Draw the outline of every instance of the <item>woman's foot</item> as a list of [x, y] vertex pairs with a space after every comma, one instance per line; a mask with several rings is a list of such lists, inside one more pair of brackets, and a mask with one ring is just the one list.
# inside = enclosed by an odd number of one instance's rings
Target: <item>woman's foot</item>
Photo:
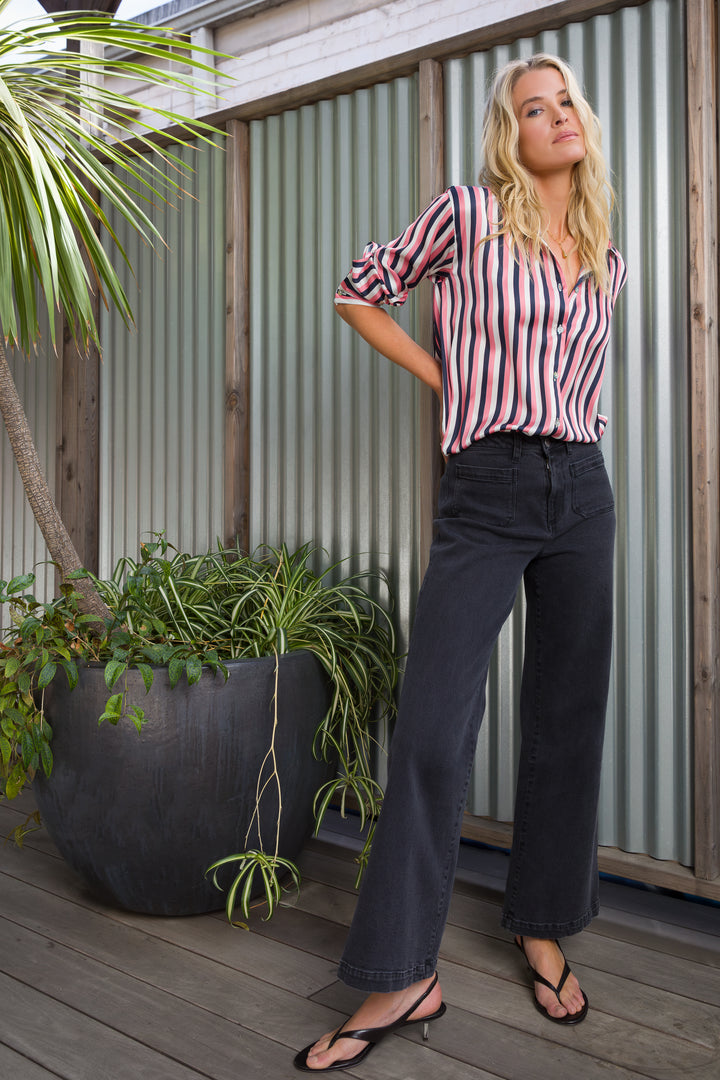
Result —
[[[400, 1018], [427, 989], [433, 981], [433, 977], [420, 981], [401, 991], [392, 993], [372, 993], [342, 1026], [343, 1030], [361, 1030], [388, 1026]], [[338, 1038], [329, 1049], [328, 1045], [336, 1032], [329, 1032], [316, 1042], [307, 1054], [306, 1066], [312, 1070], [328, 1069], [335, 1061], [349, 1060], [360, 1054], [368, 1044], [359, 1040]], [[435, 1013], [441, 1008], [442, 996], [439, 982], [429, 994], [408, 1017], [408, 1021], [420, 1020]]]
[[[562, 978], [566, 960], [556, 941], [522, 936], [515, 938], [516, 942], [525, 954], [529, 966], [554, 986], [558, 986]], [[586, 1006], [586, 999], [575, 976], [571, 972], [560, 990], [559, 1000], [553, 991], [539, 982], [535, 982], [534, 991], [538, 1002], [552, 1019], [561, 1020], [566, 1016], [579, 1014]]]

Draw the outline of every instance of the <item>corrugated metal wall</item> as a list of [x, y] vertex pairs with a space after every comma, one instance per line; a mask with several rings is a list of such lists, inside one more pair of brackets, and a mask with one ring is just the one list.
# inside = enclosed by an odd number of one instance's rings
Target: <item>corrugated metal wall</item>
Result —
[[[330, 560], [353, 558], [342, 565], [342, 574], [369, 566], [385, 569], [394, 589], [403, 650], [420, 581], [418, 446], [423, 436], [418, 427], [418, 388], [410, 375], [379, 358], [334, 313], [332, 300], [337, 285], [367, 242], [395, 236], [417, 211], [417, 79], [409, 77], [250, 124], [251, 197], [251, 472], [250, 547], [284, 541], [293, 546], [309, 541], [325, 549]], [[416, 332], [415, 297], [400, 311], [399, 322], [412, 333]], [[385, 780], [387, 759], [376, 754], [377, 778]]]
[[[603, 122], [605, 146], [619, 195], [617, 241], [629, 264], [630, 280], [618, 309], [603, 406], [613, 419], [603, 446], [614, 481], [619, 513], [616, 640], [601, 813], [601, 843], [688, 863], [692, 862], [688, 575], [688, 468], [686, 308], [683, 278], [672, 270], [686, 264], [685, 217], [672, 208], [684, 205], [684, 56], [682, 4], [674, 0], [656, 1], [445, 64], [447, 183], [474, 181], [479, 167], [479, 134], [487, 84], [495, 68], [514, 56], [549, 50], [570, 59]], [[389, 570], [397, 591], [401, 626], [406, 636], [419, 580], [417, 450], [419, 443], [416, 390], [405, 374], [378, 360], [329, 311], [333, 287], [368, 240], [394, 236], [419, 208], [416, 199], [416, 91], [413, 79], [389, 84], [251, 124], [252, 255], [251, 340], [252, 357], [251, 542], [316, 540], [336, 556], [370, 550]], [[522, 658], [522, 603], [498, 643], [489, 685], [487, 722], [481, 735], [470, 806], [473, 813], [511, 820], [518, 744], [517, 699]], [[400, 318], [413, 331], [414, 310], [405, 308]]]
[[[630, 266], [630, 280], [619, 307], [603, 403], [612, 420], [603, 446], [614, 479], [619, 515], [616, 641], [601, 816], [601, 843], [692, 863], [688, 576], [688, 456], [686, 308], [683, 268], [687, 259], [684, 213], [685, 110], [683, 20], [680, 0], [652, 0], [647, 4], [445, 64], [447, 182], [473, 182], [478, 170], [479, 132], [486, 85], [492, 71], [510, 57], [542, 50], [566, 55], [578, 72], [603, 122], [606, 148], [619, 193], [618, 243]], [[418, 390], [410, 376], [378, 358], [331, 312], [334, 287], [367, 241], [394, 236], [417, 213], [417, 79], [411, 77], [251, 123], [251, 544], [314, 541], [334, 559], [353, 553], [389, 571], [396, 592], [402, 636], [405, 641], [420, 580], [418, 451], [428, 433], [419, 430]], [[196, 160], [195, 203], [188, 201], [163, 224], [171, 248], [162, 261], [120, 230], [143, 287], [134, 295], [139, 329], [130, 335], [112, 317], [103, 321], [104, 364], [101, 401], [101, 572], [108, 573], [120, 553], [134, 551], [144, 530], [164, 528], [180, 545], [200, 549], [222, 530], [224, 161], [222, 153], [204, 153]], [[497, 645], [470, 809], [501, 820], [511, 819], [517, 745], [516, 708], [522, 649], [522, 611], [520, 605]], [[413, 299], [399, 314], [402, 325], [417, 332]]]
[[103, 314], [101, 329], [103, 356], [100, 401], [100, 575], [108, 575], [121, 555], [138, 553], [139, 539], [150, 531], [165, 530], [169, 540], [186, 550], [200, 551], [223, 534], [223, 491], [225, 280], [225, 151], [191, 143], [175, 150], [195, 171], [182, 182], [187, 193], [175, 207], [153, 206], [151, 213], [168, 245], [156, 253], [128, 228], [121, 216], [105, 209], [130, 259], [137, 281], [124, 269], [124, 281], [135, 315], [136, 329], [129, 331], [115, 313]]
[[[395, 236], [417, 211], [417, 81], [412, 77], [251, 123], [251, 546], [285, 540], [293, 546], [309, 540], [326, 548], [332, 560], [350, 555], [371, 554], [371, 562], [386, 569], [394, 582], [404, 633], [419, 584], [418, 507], [420, 478], [415, 467], [419, 442], [417, 389], [411, 376], [380, 359], [333, 313], [333, 291], [367, 242]], [[414, 332], [416, 310], [412, 301], [399, 314], [402, 325]]]
[[[54, 569], [46, 564], [49, 554], [26, 499], [4, 426], [0, 422], [0, 578], [8, 580], [20, 573], [34, 571], [36, 575], [35, 595], [42, 600], [51, 596], [54, 589]], [[37, 354], [28, 359], [18, 352], [8, 352], [8, 362], [33, 435], [40, 461], [53, 492], [55, 487], [57, 361], [51, 346], [49, 328], [45, 326]], [[9, 626], [9, 613], [0, 606], [0, 627]]]
[[[618, 195], [616, 242], [629, 264], [629, 281], [619, 304], [601, 407], [612, 418], [602, 445], [614, 483], [618, 514], [615, 646], [601, 808], [600, 843], [692, 864], [691, 695], [689, 664], [691, 629], [689, 606], [688, 381], [686, 267], [684, 32], [683, 5], [677, 0], [654, 1], [445, 64], [447, 183], [474, 182], [480, 165], [480, 131], [488, 83], [494, 71], [508, 60], [541, 51], [562, 55], [572, 64], [602, 122], [605, 147]], [[502, 820], [512, 819], [515, 766], [519, 740], [517, 709], [522, 650], [522, 607], [520, 603], [499, 641], [475, 773], [471, 811]]]

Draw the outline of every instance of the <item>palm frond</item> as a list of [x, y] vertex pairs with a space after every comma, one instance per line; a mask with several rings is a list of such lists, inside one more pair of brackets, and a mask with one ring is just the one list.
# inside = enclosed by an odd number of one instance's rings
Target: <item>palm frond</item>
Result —
[[[50, 314], [51, 334], [55, 334], [53, 312], [62, 310], [74, 335], [85, 344], [97, 338], [92, 298], [96, 292], [106, 305], [114, 305], [128, 325], [133, 321], [131, 307], [112, 263], [128, 259], [99, 204], [102, 198], [150, 244], [162, 243], [161, 233], [142, 204], [182, 196], [184, 179], [192, 168], [169, 148], [158, 150], [158, 137], [167, 124], [201, 144], [214, 145], [219, 132], [210, 124], [141, 102], [103, 83], [88, 85], [88, 78], [101, 72], [113, 79], [184, 88], [193, 94], [214, 93], [219, 73], [205, 61], [217, 53], [189, 46], [169, 31], [151, 31], [143, 24], [83, 13], [68, 13], [0, 29], [0, 325], [8, 342], [28, 353], [40, 332], [38, 295]], [[103, 58], [57, 48], [66, 38], [114, 48], [111, 55]], [[117, 167], [125, 168], [134, 190], [130, 191], [114, 175]], [[106, 231], [104, 241], [98, 234], [99, 225]], [[140, 112], [141, 125], [131, 118]], [[177, 71], [178, 58], [186, 70]]]

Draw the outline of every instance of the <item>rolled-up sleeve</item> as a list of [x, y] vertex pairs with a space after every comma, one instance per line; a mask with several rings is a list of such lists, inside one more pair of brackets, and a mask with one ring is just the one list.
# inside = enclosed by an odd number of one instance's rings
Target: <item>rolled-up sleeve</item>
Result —
[[446, 191], [432, 202], [429, 207], [394, 240], [386, 244], [368, 243], [361, 257], [353, 262], [351, 271], [338, 287], [335, 296], [335, 304], [358, 304], [374, 306], [384, 304], [396, 306], [403, 304], [407, 298], [409, 290], [425, 277], [437, 275], [452, 266], [455, 254], [455, 230], [451, 194]]

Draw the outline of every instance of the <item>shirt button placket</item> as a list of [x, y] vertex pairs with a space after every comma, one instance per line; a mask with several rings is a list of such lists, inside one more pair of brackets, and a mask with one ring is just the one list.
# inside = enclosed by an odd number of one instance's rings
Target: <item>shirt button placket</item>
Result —
[[[555, 357], [554, 364], [553, 379], [555, 391], [555, 401], [557, 417], [554, 429], [556, 433], [560, 426], [560, 418], [559, 420], [560, 407], [557, 384], [559, 376], [559, 369], [560, 353], [562, 349], [562, 342], [559, 342], [558, 350]], [[557, 327], [557, 333], [558, 339], [562, 337], [565, 328], [562, 324]]]

